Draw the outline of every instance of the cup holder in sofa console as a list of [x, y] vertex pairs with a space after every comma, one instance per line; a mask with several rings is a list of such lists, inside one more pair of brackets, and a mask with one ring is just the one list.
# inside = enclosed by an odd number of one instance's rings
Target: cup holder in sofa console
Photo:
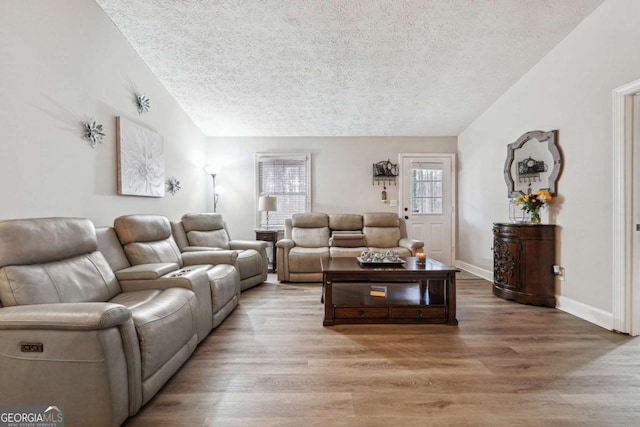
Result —
[[174, 272], [169, 275], [168, 277], [180, 277], [193, 271], [192, 269], [188, 269], [184, 268], [186, 269], [181, 269]]

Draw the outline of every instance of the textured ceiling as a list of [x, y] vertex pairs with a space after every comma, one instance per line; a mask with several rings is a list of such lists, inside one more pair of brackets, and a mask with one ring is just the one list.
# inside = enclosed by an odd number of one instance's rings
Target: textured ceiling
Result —
[[186, 0], [96, 0], [171, 94], [207, 136], [456, 136], [581, 22], [603, 0]]

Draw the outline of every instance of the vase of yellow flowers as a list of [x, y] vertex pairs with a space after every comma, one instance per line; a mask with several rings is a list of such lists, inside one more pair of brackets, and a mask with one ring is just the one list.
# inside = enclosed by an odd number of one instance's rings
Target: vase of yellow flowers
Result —
[[533, 224], [540, 224], [541, 221], [540, 216], [540, 209], [548, 206], [552, 199], [552, 197], [549, 192], [542, 190], [534, 194], [526, 194], [517, 198], [516, 205], [520, 205], [522, 210], [530, 214], [531, 222]]

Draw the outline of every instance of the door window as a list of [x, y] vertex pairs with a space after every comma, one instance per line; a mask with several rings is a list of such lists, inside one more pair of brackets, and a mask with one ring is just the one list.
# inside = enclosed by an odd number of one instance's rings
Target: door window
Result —
[[421, 163], [419, 164], [412, 164], [411, 174], [412, 208], [413, 214], [443, 214], [443, 172], [441, 167], [437, 164], [427, 164]]

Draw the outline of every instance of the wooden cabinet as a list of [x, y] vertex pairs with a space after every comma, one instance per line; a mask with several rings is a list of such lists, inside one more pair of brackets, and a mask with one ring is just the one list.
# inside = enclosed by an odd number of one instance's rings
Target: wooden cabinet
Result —
[[540, 225], [495, 223], [493, 228], [494, 278], [493, 293], [498, 297], [526, 304], [555, 307], [555, 277], [553, 273], [553, 266], [555, 262], [555, 243], [556, 225]]

